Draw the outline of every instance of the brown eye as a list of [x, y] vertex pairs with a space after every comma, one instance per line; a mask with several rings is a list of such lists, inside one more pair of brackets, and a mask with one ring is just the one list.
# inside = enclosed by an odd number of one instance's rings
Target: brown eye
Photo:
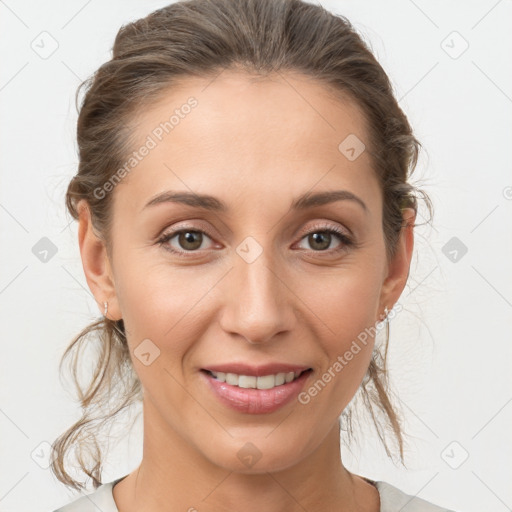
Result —
[[313, 249], [319, 250], [323, 251], [329, 248], [332, 238], [331, 234], [327, 232], [317, 232], [308, 235], [308, 241]]
[[202, 233], [198, 231], [184, 231], [177, 234], [178, 236], [178, 242], [180, 247], [188, 251], [192, 251], [198, 249], [201, 245], [203, 240]]
[[[355, 245], [351, 237], [344, 233], [341, 229], [336, 226], [317, 226], [303, 236], [302, 240], [307, 240], [307, 243], [314, 252], [327, 252], [332, 253], [343, 250]], [[338, 244], [334, 248], [330, 247], [333, 241], [333, 238], [338, 240]]]
[[207, 234], [200, 230], [183, 229], [164, 234], [158, 241], [159, 245], [163, 246], [164, 249], [181, 256], [187, 256], [187, 253], [199, 253], [205, 239], [211, 239]]

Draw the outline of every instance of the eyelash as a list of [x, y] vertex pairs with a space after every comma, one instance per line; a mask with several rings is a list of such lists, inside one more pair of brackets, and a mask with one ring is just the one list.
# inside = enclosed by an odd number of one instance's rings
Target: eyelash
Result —
[[[301, 240], [314, 233], [328, 233], [336, 235], [342, 244], [334, 249], [319, 251], [312, 251], [319, 253], [336, 253], [352, 247], [357, 247], [358, 245], [355, 241], [339, 228], [335, 226], [318, 225], [313, 227], [313, 228], [302, 236], [300, 240]], [[206, 234], [210, 238], [214, 238], [205, 230], [199, 229], [195, 229], [191, 227], [187, 228], [187, 227], [172, 232], [163, 234], [156, 242], [165, 249], [178, 256], [187, 258], [189, 253], [193, 255], [199, 251], [178, 251], [168, 245], [165, 245], [169, 240], [182, 233], [190, 232]]]

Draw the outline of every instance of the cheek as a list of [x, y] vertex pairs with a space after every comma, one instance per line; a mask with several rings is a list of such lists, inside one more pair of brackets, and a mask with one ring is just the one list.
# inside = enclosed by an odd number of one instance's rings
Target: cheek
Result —
[[178, 269], [172, 268], [167, 264], [148, 265], [141, 262], [126, 267], [116, 283], [116, 288], [131, 351], [135, 351], [143, 340], [150, 339], [158, 348], [161, 354], [155, 362], [168, 368], [175, 370], [189, 349], [198, 338], [204, 326], [210, 319], [211, 301], [208, 296], [213, 297], [215, 285], [219, 280], [219, 276], [209, 271], [191, 267]]
[[308, 298], [306, 302], [310, 310], [308, 322], [314, 322], [318, 327], [316, 337], [325, 357], [319, 378], [329, 384], [330, 390], [337, 398], [350, 399], [358, 387], [370, 363], [374, 342], [376, 320], [375, 313], [378, 308], [380, 288], [378, 269], [367, 270], [366, 266], [342, 269], [328, 276], [309, 278], [301, 283], [301, 295]]
[[326, 331], [339, 343], [357, 336], [362, 330], [374, 324], [376, 320], [375, 314], [378, 309], [381, 285], [378, 269], [361, 264], [348, 265], [347, 266], [325, 274], [318, 273], [304, 276], [296, 283], [300, 285], [297, 292], [311, 311], [311, 315], [316, 315], [317, 321], [325, 323]]
[[330, 288], [322, 293], [315, 293], [316, 308], [309, 321], [317, 315], [320, 320], [314, 319], [322, 334], [316, 336], [318, 347], [324, 354], [321, 366], [299, 398], [299, 402], [310, 407], [311, 417], [322, 417], [329, 421], [340, 415], [356, 393], [366, 373], [371, 360], [375, 339], [375, 324], [374, 311], [377, 306], [378, 294], [372, 278], [350, 279], [346, 278], [335, 288]]

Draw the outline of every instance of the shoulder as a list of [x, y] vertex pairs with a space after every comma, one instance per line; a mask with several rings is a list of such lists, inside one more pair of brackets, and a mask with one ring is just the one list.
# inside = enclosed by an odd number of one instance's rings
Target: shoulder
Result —
[[381, 505], [380, 512], [455, 512], [420, 498], [416, 496], [407, 494], [393, 485], [384, 481], [371, 481], [378, 489], [381, 501]]
[[99, 509], [102, 512], [119, 512], [115, 503], [113, 496], [112, 489], [115, 484], [123, 478], [122, 477], [113, 481], [103, 484], [94, 491], [75, 500], [68, 504], [53, 511], [54, 512], [98, 512]]

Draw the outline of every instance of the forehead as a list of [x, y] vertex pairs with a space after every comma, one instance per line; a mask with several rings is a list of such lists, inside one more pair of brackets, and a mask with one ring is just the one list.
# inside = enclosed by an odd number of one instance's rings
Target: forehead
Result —
[[308, 188], [326, 189], [343, 186], [371, 201], [371, 194], [378, 194], [368, 152], [364, 151], [355, 159], [346, 158], [344, 141], [348, 140], [368, 146], [365, 121], [357, 105], [349, 99], [337, 96], [321, 82], [299, 74], [281, 73], [262, 78], [225, 70], [214, 78], [187, 77], [161, 94], [157, 102], [139, 112], [134, 124], [134, 151], [140, 154], [143, 146], [149, 147], [135, 165], [127, 166], [129, 171], [115, 191], [139, 211], [151, 196], [168, 189], [201, 192], [226, 197], [227, 192], [232, 200], [247, 196], [273, 199], [276, 194], [287, 192], [295, 197]]

